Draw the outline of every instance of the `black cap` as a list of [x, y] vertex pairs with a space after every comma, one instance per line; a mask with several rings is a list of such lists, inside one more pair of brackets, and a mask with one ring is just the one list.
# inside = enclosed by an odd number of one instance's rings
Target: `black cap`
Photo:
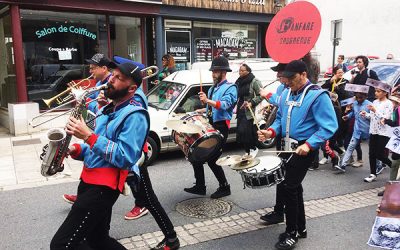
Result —
[[303, 61], [299, 60], [294, 60], [292, 61], [286, 65], [285, 69], [283, 72], [283, 77], [289, 78], [293, 77], [296, 73], [300, 73], [307, 72], [307, 67], [305, 63]]
[[225, 71], [227, 72], [231, 72], [232, 70], [230, 69], [228, 59], [223, 56], [218, 56], [212, 60], [211, 68], [209, 69], [210, 71], [217, 70]]
[[91, 59], [85, 59], [86, 63], [96, 65], [101, 67], [102, 66], [108, 66], [108, 65], [111, 61], [103, 54], [98, 53], [94, 55], [93, 56]]
[[278, 63], [276, 66], [272, 67], [271, 66], [271, 70], [276, 71], [274, 72], [284, 71], [287, 64], [282, 63]]
[[121, 73], [130, 78], [132, 78], [138, 87], [141, 85], [143, 79], [142, 78], [141, 70], [140, 70], [139, 66], [132, 64], [134, 63], [126, 62], [122, 63], [114, 62], [110, 62], [108, 65], [108, 67], [114, 69], [118, 68], [121, 72]]

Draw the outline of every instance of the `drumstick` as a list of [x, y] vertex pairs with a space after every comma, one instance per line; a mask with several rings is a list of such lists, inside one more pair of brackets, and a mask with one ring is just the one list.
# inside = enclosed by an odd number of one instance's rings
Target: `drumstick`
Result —
[[254, 120], [258, 130], [261, 130], [259, 125], [258, 124], [257, 120], [250, 106], [247, 106], [248, 110], [249, 109]]

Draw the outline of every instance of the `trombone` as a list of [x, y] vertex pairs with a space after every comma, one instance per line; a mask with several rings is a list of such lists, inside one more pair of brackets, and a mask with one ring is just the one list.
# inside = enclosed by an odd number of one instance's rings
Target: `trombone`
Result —
[[[42, 99], [45, 104], [50, 108], [55, 101], [58, 105], [60, 105], [65, 106], [65, 102], [74, 99], [72, 94], [70, 93], [72, 89], [76, 89], [82, 82], [91, 79], [93, 76], [93, 74], [87, 78], [83, 79], [77, 83], [75, 83], [62, 92], [48, 99]], [[141, 70], [143, 80], [153, 77], [157, 75], [160, 69], [156, 66], [150, 66]], [[61, 97], [65, 95], [69, 94], [63, 98]], [[69, 104], [72, 102], [66, 102]], [[70, 83], [73, 82], [72, 80]], [[84, 88], [85, 89], [88, 87]]]
[[[63, 107], [73, 103], [80, 99], [82, 98], [80, 97], [86, 96], [94, 92], [103, 90], [108, 88], [108, 82], [104, 84], [99, 86], [87, 89], [72, 89], [72, 94], [70, 94], [73, 98], [73, 100], [69, 101], [49, 110], [38, 115], [32, 118], [29, 124], [32, 128], [35, 128], [45, 123], [46, 123], [71, 112], [72, 112], [74, 108], [72, 108], [53, 117], [41, 122], [37, 124], [34, 124], [34, 120], [35, 120], [59, 109]], [[96, 99], [91, 100], [88, 102], [85, 103], [88, 104], [94, 101], [97, 101], [97, 97]]]
[[[66, 84], [68, 85], [71, 83], [73, 84], [70, 86], [65, 90], [51, 98], [47, 99], [42, 99], [45, 104], [50, 108], [53, 102], [55, 102], [55, 101], [60, 105], [71, 99], [72, 97], [70, 93], [72, 89], [76, 89], [81, 83], [90, 79], [94, 76], [93, 74], [88, 77], [76, 83], [73, 82], [75, 81], [72, 81]], [[67, 94], [69, 94], [63, 98], [62, 97]]]
[[143, 76], [144, 73], [144, 76], [142, 78], [143, 80], [153, 77], [157, 75], [159, 71], [159, 68], [158, 67], [153, 65], [154, 66], [150, 66], [145, 68], [141, 70]]

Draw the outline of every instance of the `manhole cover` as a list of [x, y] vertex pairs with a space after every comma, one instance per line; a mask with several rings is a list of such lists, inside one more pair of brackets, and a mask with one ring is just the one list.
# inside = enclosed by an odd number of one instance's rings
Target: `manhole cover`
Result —
[[185, 200], [176, 204], [176, 210], [183, 215], [196, 218], [203, 219], [219, 217], [228, 213], [231, 211], [231, 203], [218, 199], [200, 198]]

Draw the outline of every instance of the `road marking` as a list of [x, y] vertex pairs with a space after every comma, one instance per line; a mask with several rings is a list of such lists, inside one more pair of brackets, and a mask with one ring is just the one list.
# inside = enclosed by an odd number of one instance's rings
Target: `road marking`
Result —
[[[274, 210], [270, 207], [218, 218], [175, 227], [178, 236], [182, 247], [196, 244], [226, 237], [238, 234], [259, 230], [269, 226], [264, 224], [258, 217]], [[305, 210], [307, 219], [317, 218], [322, 216], [334, 214], [379, 204], [382, 198], [377, 196], [378, 192], [383, 190], [383, 188], [375, 188], [352, 193], [314, 200], [305, 201]], [[164, 238], [162, 231], [156, 231], [121, 239], [118, 241], [128, 249], [147, 249], [154, 246]]]

